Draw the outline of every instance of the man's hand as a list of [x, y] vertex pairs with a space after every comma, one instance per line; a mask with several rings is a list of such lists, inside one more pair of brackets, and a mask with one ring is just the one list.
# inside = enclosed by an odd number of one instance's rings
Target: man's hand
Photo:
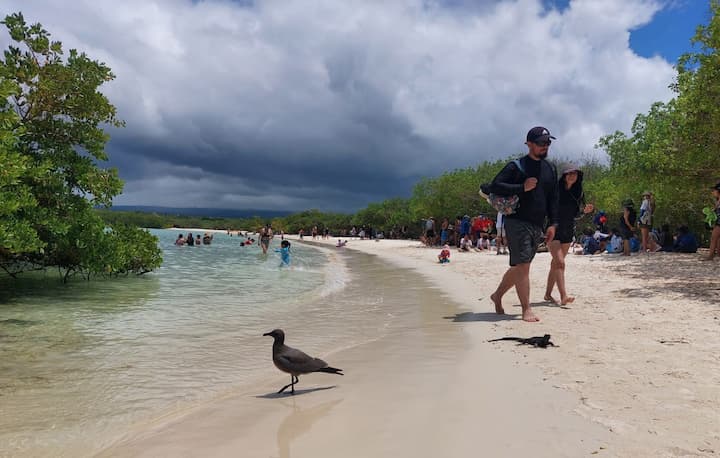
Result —
[[524, 191], [527, 192], [532, 190], [536, 188], [537, 184], [537, 178], [533, 177], [530, 177], [525, 180], [524, 185]]
[[552, 225], [548, 227], [546, 231], [545, 238], [546, 245], [551, 243], [553, 240], [555, 236], [556, 228], [554, 225]]

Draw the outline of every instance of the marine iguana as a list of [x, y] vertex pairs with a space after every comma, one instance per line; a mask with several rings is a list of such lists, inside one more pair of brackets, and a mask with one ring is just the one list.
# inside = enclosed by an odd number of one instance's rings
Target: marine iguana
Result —
[[524, 344], [531, 345], [535, 347], [544, 348], [551, 346], [555, 347], [555, 345], [550, 341], [551, 335], [546, 333], [543, 337], [538, 336], [529, 338], [511, 337], [505, 337], [496, 339], [488, 340], [488, 342], [501, 341], [507, 340], [508, 341], [516, 341], [521, 342], [518, 344]]

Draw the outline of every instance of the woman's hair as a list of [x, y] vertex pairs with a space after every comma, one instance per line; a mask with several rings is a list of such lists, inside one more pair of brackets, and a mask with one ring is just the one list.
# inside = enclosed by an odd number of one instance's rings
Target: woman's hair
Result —
[[[570, 187], [569, 191], [575, 198], [579, 198], [582, 194], [583, 171], [576, 170], [577, 174], [577, 179], [575, 183]], [[565, 189], [566, 177], [568, 173], [563, 173], [559, 180], [559, 185], [561, 189]]]

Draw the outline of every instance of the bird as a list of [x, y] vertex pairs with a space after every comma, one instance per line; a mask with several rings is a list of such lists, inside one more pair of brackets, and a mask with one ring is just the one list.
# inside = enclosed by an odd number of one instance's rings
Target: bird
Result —
[[279, 329], [274, 330], [263, 334], [263, 336], [271, 336], [274, 340], [272, 350], [272, 354], [273, 362], [278, 369], [291, 375], [291, 383], [286, 385], [277, 392], [279, 394], [283, 392], [289, 387], [291, 387], [291, 394], [294, 394], [294, 386], [299, 380], [298, 376], [314, 372], [322, 372], [340, 375], [343, 376], [342, 369], [331, 367], [325, 361], [310, 356], [301, 351], [284, 344], [285, 338], [285, 334], [283, 330]]

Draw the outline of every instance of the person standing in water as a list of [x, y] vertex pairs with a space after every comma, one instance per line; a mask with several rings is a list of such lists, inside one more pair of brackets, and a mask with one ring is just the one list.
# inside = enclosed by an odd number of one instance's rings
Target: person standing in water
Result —
[[261, 247], [263, 254], [267, 254], [267, 251], [269, 247], [270, 241], [272, 238], [273, 234], [271, 226], [268, 224], [263, 227], [260, 232], [260, 235], [258, 243]]
[[283, 240], [281, 243], [281, 248], [274, 251], [279, 252], [281, 257], [281, 267], [290, 265], [290, 242], [287, 240]]

